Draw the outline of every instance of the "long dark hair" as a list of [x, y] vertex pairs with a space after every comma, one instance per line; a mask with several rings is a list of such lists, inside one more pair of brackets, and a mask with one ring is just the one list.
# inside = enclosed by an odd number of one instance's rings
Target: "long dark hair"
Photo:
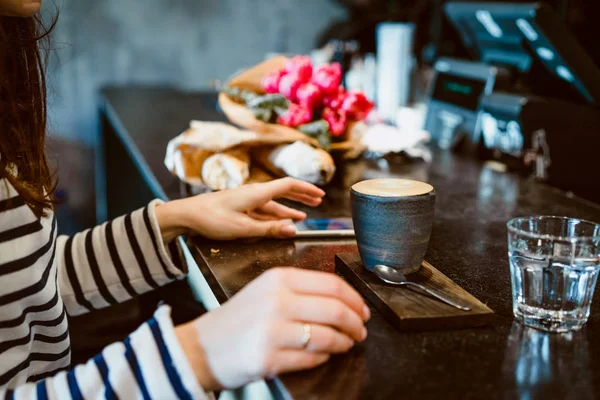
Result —
[[37, 216], [45, 215], [53, 206], [56, 181], [45, 154], [46, 122], [46, 92], [45, 73], [46, 61], [49, 47], [42, 45], [48, 38], [56, 22], [55, 17], [48, 29], [44, 28], [40, 15], [30, 17], [0, 17], [0, 178], [6, 178], [15, 188]]

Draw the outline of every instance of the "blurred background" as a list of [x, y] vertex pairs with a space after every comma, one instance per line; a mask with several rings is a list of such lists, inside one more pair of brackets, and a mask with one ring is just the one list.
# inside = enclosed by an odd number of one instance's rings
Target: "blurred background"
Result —
[[269, 52], [287, 52], [308, 53], [314, 48], [317, 37], [332, 21], [344, 19], [348, 12], [343, 5], [327, 0], [151, 0], [144, 2], [125, 0], [57, 0], [44, 2], [44, 17], [48, 21], [59, 13], [57, 25], [52, 37], [52, 49], [48, 72], [51, 152], [59, 164], [61, 187], [65, 203], [60, 210], [64, 216], [61, 227], [67, 234], [95, 223], [93, 168], [93, 149], [98, 131], [98, 90], [105, 85], [167, 85], [189, 90], [209, 89], [218, 80], [224, 80], [238, 69], [260, 62]]
[[[51, 139], [49, 149], [59, 166], [61, 185], [59, 194], [65, 202], [60, 208], [63, 232], [70, 233], [95, 223], [93, 171], [93, 149], [98, 133], [99, 89], [105, 86], [146, 85], [165, 85], [187, 90], [209, 90], [218, 86], [238, 70], [257, 63], [272, 53], [305, 54], [328, 45], [337, 58], [348, 67], [354, 55], [376, 54], [376, 26], [383, 21], [413, 22], [415, 26], [413, 53], [419, 66], [430, 67], [439, 56], [469, 57], [457, 33], [443, 14], [444, 0], [150, 0], [143, 1], [115, 0], [47, 0], [44, 4], [44, 18], [48, 21], [58, 13], [58, 21], [52, 39], [48, 77]], [[546, 0], [548, 4], [559, 12], [565, 23], [599, 65], [600, 53], [598, 24], [590, 17], [597, 14], [598, 2], [587, 0]]]

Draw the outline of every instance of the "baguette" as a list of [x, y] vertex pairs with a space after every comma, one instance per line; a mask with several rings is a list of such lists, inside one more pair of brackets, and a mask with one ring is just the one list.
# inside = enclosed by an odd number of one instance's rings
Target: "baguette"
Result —
[[268, 182], [274, 179], [275, 177], [264, 169], [264, 168], [255, 164], [251, 164], [250, 175], [246, 182], [247, 184], [256, 183], [261, 183]]
[[211, 189], [216, 190], [233, 189], [243, 184], [248, 180], [250, 173], [250, 156], [248, 147], [237, 147], [223, 152], [214, 154], [205, 160], [202, 167], [202, 181]]
[[183, 181], [196, 186], [202, 185], [203, 183], [201, 175], [203, 165], [206, 159], [210, 157], [214, 152], [186, 144], [182, 144], [171, 154], [165, 162], [171, 173]]
[[330, 182], [335, 172], [335, 164], [329, 153], [321, 149], [312, 147], [302, 142], [298, 141], [291, 144], [267, 147], [259, 147], [253, 150], [253, 155], [254, 159], [269, 172], [278, 177], [290, 176], [302, 180], [319, 185], [323, 185]]

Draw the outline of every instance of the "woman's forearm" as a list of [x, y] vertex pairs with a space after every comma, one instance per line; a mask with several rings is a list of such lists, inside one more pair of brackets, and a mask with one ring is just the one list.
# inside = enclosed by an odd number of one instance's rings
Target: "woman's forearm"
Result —
[[155, 214], [162, 236], [164, 244], [167, 244], [179, 236], [188, 233], [188, 229], [185, 225], [185, 218], [182, 213], [179, 212], [178, 201], [171, 201], [166, 203], [156, 205], [155, 210]]
[[175, 330], [176, 335], [185, 354], [196, 376], [201, 387], [207, 391], [213, 391], [220, 390], [223, 388], [212, 374], [207, 361], [205, 352], [198, 342], [196, 329], [192, 323], [182, 325], [175, 327]]

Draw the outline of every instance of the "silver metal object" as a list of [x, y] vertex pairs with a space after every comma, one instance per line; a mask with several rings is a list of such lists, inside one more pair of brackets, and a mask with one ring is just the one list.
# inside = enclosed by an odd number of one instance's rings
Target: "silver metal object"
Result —
[[445, 303], [461, 310], [470, 311], [470, 307], [458, 303], [437, 292], [416, 283], [408, 281], [406, 277], [399, 270], [383, 265], [375, 265], [373, 272], [383, 281], [391, 285], [404, 286], [413, 286], [418, 288]]
[[305, 323], [303, 327], [302, 347], [304, 349], [306, 349], [308, 345], [311, 338], [312, 332], [311, 325], [307, 323]]
[[546, 180], [548, 177], [548, 169], [551, 164], [550, 153], [550, 149], [546, 139], [546, 133], [544, 129], [541, 129], [534, 132], [532, 141], [533, 143], [533, 150], [536, 154], [535, 165], [535, 177], [541, 180]]

